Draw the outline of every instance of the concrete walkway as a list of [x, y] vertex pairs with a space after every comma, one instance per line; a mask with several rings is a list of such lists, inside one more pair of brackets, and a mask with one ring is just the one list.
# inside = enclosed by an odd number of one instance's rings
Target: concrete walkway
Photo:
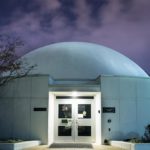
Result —
[[125, 150], [120, 148], [110, 146], [102, 145], [101, 146], [97, 145], [93, 145], [93, 149], [91, 148], [49, 148], [49, 146], [43, 145], [42, 146], [38, 146], [26, 149], [23, 150]]

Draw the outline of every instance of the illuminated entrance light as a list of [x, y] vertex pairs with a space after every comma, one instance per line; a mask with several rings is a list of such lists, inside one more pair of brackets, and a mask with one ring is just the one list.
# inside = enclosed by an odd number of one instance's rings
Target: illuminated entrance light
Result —
[[71, 95], [74, 99], [75, 98], [78, 96], [78, 92], [77, 91], [73, 91]]

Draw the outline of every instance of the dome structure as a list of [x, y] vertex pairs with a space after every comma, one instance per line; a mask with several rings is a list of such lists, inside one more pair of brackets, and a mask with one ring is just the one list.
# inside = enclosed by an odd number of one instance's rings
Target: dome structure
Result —
[[131, 60], [125, 56], [111, 49], [97, 44], [82, 42], [61, 42], [63, 43], [58, 43], [39, 48], [23, 56], [29, 64], [34, 64], [38, 65], [32, 70], [31, 74], [47, 74], [51, 76], [52, 78], [57, 79], [92, 79], [96, 78], [100, 75], [108, 75], [125, 76], [144, 77], [148, 77], [144, 70]]

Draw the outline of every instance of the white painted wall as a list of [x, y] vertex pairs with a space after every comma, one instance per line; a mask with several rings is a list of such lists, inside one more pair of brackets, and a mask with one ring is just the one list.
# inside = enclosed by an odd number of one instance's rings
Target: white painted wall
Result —
[[[101, 79], [101, 83], [102, 103], [102, 107], [115, 107], [116, 109], [116, 113], [103, 113], [102, 116], [102, 136], [103, 140], [106, 139], [113, 139], [113, 140], [130, 138], [135, 137], [141, 137], [144, 133], [144, 128], [149, 122], [150, 124], [150, 116], [149, 118], [150, 110], [149, 108], [150, 104], [150, 78], [141, 78], [125, 77], [121, 77], [113, 76], [115, 77], [106, 76], [102, 76]], [[113, 120], [110, 124], [106, 121], [109, 119]], [[112, 128], [110, 132], [109, 133], [108, 128]]]
[[[10, 138], [14, 137], [16, 138], [36, 140], [41, 140], [45, 145], [48, 141], [48, 126], [52, 122], [48, 122], [48, 118], [49, 105], [49, 95], [48, 76], [31, 76], [26, 78], [18, 79], [15, 81], [4, 87], [0, 87], [0, 139]], [[102, 107], [116, 107], [116, 113], [102, 113], [102, 141], [107, 138], [108, 139], [113, 139], [113, 140], [129, 138], [137, 136], [142, 136], [144, 132], [144, 128], [150, 121], [150, 116], [149, 118], [150, 110], [149, 108], [150, 104], [150, 78], [118, 77], [120, 76], [100, 76], [101, 81], [100, 86], [102, 103]], [[43, 112], [37, 112], [33, 111], [33, 107], [46, 107], [48, 110]], [[89, 88], [87, 84], [79, 85], [84, 87], [84, 91]], [[73, 90], [73, 86], [69, 85], [67, 91], [70, 87], [70, 90]], [[110, 118], [113, 122], [109, 123], [106, 121]], [[112, 128], [109, 133], [108, 128]], [[49, 142], [52, 137], [49, 136]], [[63, 88], [62, 84], [59, 89]], [[92, 89], [91, 85], [89, 89]], [[96, 88], [93, 86], [94, 90]], [[77, 85], [76, 88], [77, 91]]]
[[13, 138], [17, 138], [27, 140], [41, 140], [43, 144], [44, 143], [47, 143], [48, 139], [48, 111], [41, 112], [37, 112], [33, 111], [34, 107], [46, 107], [48, 110], [48, 77], [46, 76], [34, 76], [30, 77], [26, 77], [21, 79], [18, 79], [14, 81], [5, 87], [1, 87], [0, 92], [1, 97], [0, 98], [0, 139]]

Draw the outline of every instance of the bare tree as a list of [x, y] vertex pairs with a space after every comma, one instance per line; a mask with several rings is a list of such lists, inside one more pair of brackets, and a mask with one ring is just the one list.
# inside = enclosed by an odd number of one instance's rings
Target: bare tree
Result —
[[16, 49], [21, 48], [23, 46], [23, 42], [18, 37], [13, 38], [7, 35], [0, 35], [0, 86], [4, 85], [5, 84], [9, 81], [14, 79], [23, 77], [28, 75], [28, 73], [32, 70], [35, 65], [30, 66], [29, 64], [18, 57], [16, 53]]

